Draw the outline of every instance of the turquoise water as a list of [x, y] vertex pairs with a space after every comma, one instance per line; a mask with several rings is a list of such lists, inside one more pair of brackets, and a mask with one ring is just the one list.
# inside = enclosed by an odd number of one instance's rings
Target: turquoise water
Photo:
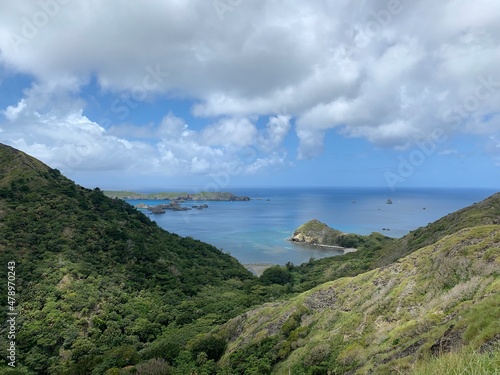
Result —
[[[496, 191], [480, 189], [399, 189], [394, 192], [384, 189], [338, 188], [256, 188], [242, 189], [229, 189], [233, 194], [250, 196], [253, 200], [238, 202], [187, 202], [182, 205], [189, 207], [193, 204], [207, 203], [209, 207], [203, 210], [177, 211], [169, 211], [165, 214], [150, 216], [158, 225], [167, 230], [183, 236], [190, 236], [212, 244], [235, 257], [242, 263], [263, 263], [284, 264], [288, 262], [299, 264], [307, 261], [312, 257], [317, 259], [322, 257], [343, 254], [339, 251], [296, 244], [287, 241], [297, 227], [309, 220], [316, 218], [336, 229], [347, 232], [362, 234], [368, 234], [376, 231], [392, 237], [400, 237], [412, 230], [438, 219], [445, 215], [492, 195]], [[134, 205], [142, 202], [153, 205], [162, 201], [133, 200], [128, 202]], [[388, 199], [392, 200], [393, 204], [387, 204]], [[382, 231], [387, 227], [391, 231]]]

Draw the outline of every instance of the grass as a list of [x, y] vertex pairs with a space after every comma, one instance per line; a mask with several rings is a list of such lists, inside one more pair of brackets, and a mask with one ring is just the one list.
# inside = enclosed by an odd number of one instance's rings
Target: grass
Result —
[[483, 353], [467, 348], [457, 352], [448, 353], [440, 356], [418, 361], [413, 367], [410, 375], [433, 375], [437, 374], [442, 375], [491, 375], [500, 374], [500, 348], [498, 347], [492, 352], [487, 352]]
[[[238, 327], [247, 341], [230, 344], [230, 351], [242, 351], [249, 344], [258, 346], [263, 337], [275, 336], [278, 346], [290, 341], [290, 349], [285, 356], [278, 356], [280, 360], [273, 371], [277, 374], [285, 373], [290, 368], [296, 373], [307, 374], [332, 372], [337, 373], [355, 369], [359, 374], [374, 371], [378, 374], [409, 373], [419, 358], [428, 358], [439, 351], [447, 353], [465, 344], [478, 351], [495, 344], [500, 334], [500, 298], [498, 277], [500, 265], [493, 260], [500, 252], [498, 237], [500, 230], [498, 225], [464, 229], [416, 252], [388, 266], [352, 277], [346, 277], [320, 285], [286, 302], [267, 305], [266, 309], [254, 310], [249, 317], [240, 321]], [[293, 313], [291, 306], [300, 308], [302, 304], [310, 310], [301, 316], [299, 327], [306, 329], [306, 336], [296, 341], [275, 334]], [[490, 373], [488, 369], [490, 356], [482, 356], [478, 369], [486, 368], [483, 372], [448, 372], [460, 374]], [[431, 374], [447, 373], [430, 368]], [[473, 355], [467, 363], [474, 369]], [[467, 368], [465, 364], [459, 363], [456, 368]]]

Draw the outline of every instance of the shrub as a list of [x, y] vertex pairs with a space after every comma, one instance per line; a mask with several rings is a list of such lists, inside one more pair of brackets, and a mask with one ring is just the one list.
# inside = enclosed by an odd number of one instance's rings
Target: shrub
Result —
[[203, 352], [206, 353], [208, 360], [212, 360], [216, 361], [220, 359], [224, 352], [226, 347], [226, 343], [224, 339], [212, 334], [202, 334], [195, 337], [192, 341], [188, 343], [188, 347], [193, 357], [193, 359], [197, 359], [198, 355]]
[[265, 270], [261, 276], [260, 280], [264, 285], [268, 285], [275, 284], [284, 285], [288, 284], [292, 282], [292, 274], [287, 268], [279, 266], [274, 266]]
[[135, 368], [136, 370], [135, 375], [168, 375], [172, 374], [171, 368], [165, 360], [160, 358], [156, 358], [140, 363]]

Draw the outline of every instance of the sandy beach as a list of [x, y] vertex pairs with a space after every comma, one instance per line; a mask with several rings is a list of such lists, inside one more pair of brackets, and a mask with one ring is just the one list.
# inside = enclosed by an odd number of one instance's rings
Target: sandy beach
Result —
[[277, 264], [263, 263], [251, 263], [247, 264], [242, 265], [257, 276], [260, 277], [262, 274], [266, 269], [276, 265]]

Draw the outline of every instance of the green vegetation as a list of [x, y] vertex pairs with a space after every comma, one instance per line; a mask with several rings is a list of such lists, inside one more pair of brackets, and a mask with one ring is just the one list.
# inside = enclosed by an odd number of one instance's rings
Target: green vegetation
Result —
[[[490, 225], [464, 229], [416, 252], [386, 267], [377, 269], [352, 277], [337, 279], [282, 302], [264, 305], [224, 325], [219, 332], [230, 337], [227, 350], [220, 362], [241, 374], [254, 371], [253, 365], [235, 359], [254, 357], [268, 366], [267, 374], [287, 374], [290, 368], [291, 373], [310, 374], [345, 373], [351, 371], [362, 374], [372, 372], [379, 374], [408, 373], [417, 359], [449, 352], [468, 344], [475, 350], [485, 351], [500, 339], [500, 226]], [[238, 329], [238, 335], [234, 334], [233, 329]]]
[[[17, 368], [7, 368], [5, 355], [0, 358], [0, 373], [32, 375], [36, 374], [67, 375], [187, 374], [210, 375], [261, 374], [432, 373], [451, 373], [489, 374], [499, 366], [500, 312], [500, 193], [396, 240], [374, 232], [368, 236], [333, 234], [346, 246], [356, 247], [359, 251], [341, 256], [269, 268], [257, 279], [233, 258], [210, 245], [164, 231], [140, 212], [122, 200], [107, 197], [98, 188], [91, 190], [76, 185], [55, 170], [17, 150], [0, 144], [0, 264], [16, 261], [16, 308], [19, 313], [16, 322]], [[7, 337], [6, 310], [2, 309], [1, 337]], [[7, 353], [7, 341], [0, 340], [0, 351]], [[0, 288], [3, 297], [8, 294], [5, 281]], [[2, 267], [2, 280], [7, 280], [7, 267]]]
[[316, 219], [313, 219], [302, 225], [295, 231], [292, 237], [292, 241], [299, 242], [303, 242], [314, 245], [337, 246], [347, 248], [355, 248], [361, 245], [365, 240], [365, 236], [354, 234], [343, 233], [340, 231], [333, 229]]
[[[292, 270], [295, 282], [294, 291], [304, 291], [320, 284], [343, 277], [356, 275], [380, 267], [385, 267], [423, 247], [433, 244], [446, 236], [457, 232], [462, 229], [481, 225], [500, 224], [500, 192], [482, 201], [450, 214], [424, 227], [419, 228], [399, 239], [390, 238], [378, 233], [373, 233], [368, 236], [361, 236], [355, 235], [358, 241], [355, 247], [359, 250], [354, 253], [350, 253], [340, 257], [333, 257], [310, 261], [301, 265], [293, 266]], [[323, 224], [315, 229], [323, 230], [327, 224]]]
[[[162, 366], [160, 358], [172, 364], [197, 367], [195, 355], [206, 342], [198, 338], [251, 306], [270, 299], [277, 291], [273, 288], [264, 286], [231, 256], [205, 243], [166, 232], [140, 212], [122, 200], [106, 198], [98, 188], [91, 190], [76, 185], [53, 169], [19, 151], [6, 146], [0, 146], [0, 256], [2, 267], [2, 280], [7, 280], [7, 262], [14, 261], [16, 265], [16, 307], [20, 314], [17, 320], [17, 372], [32, 374], [103, 374], [110, 369], [137, 365], [149, 359], [147, 367]], [[1, 336], [6, 337], [6, 311], [2, 308]], [[1, 339], [0, 350], [6, 354], [6, 341]], [[5, 281], [1, 286], [2, 297], [7, 295]], [[209, 351], [208, 363], [218, 356]], [[0, 360], [2, 368], [7, 362], [3, 355]]]
[[140, 193], [124, 191], [104, 191], [105, 195], [111, 198], [115, 198], [137, 200], [196, 200], [219, 201], [250, 200], [248, 197], [240, 197], [228, 192], [208, 192], [206, 191], [193, 194], [185, 192], [174, 192], [144, 193]]
[[288, 264], [287, 267], [293, 276], [293, 290], [296, 292], [302, 292], [312, 288], [323, 283], [347, 276], [354, 276], [375, 268], [374, 264], [378, 259], [382, 250], [393, 244], [396, 240], [378, 233], [373, 233], [367, 236], [358, 236], [357, 246], [356, 244], [357, 251], [340, 256], [325, 258], [317, 260], [311, 259], [309, 262], [298, 265]]
[[402, 238], [397, 240], [390, 246], [384, 247], [374, 263], [376, 267], [388, 265], [396, 260], [409, 254], [418, 249], [432, 244], [446, 236], [457, 232], [462, 229], [476, 226], [494, 224], [500, 224], [500, 192], [489, 198], [450, 214], [424, 227], [419, 228], [411, 232]]
[[500, 349], [498, 348], [492, 351], [480, 352], [466, 348], [456, 352], [448, 353], [428, 359], [418, 361], [411, 371], [411, 375], [432, 375], [436, 374], [445, 375], [496, 375], [500, 374]]

